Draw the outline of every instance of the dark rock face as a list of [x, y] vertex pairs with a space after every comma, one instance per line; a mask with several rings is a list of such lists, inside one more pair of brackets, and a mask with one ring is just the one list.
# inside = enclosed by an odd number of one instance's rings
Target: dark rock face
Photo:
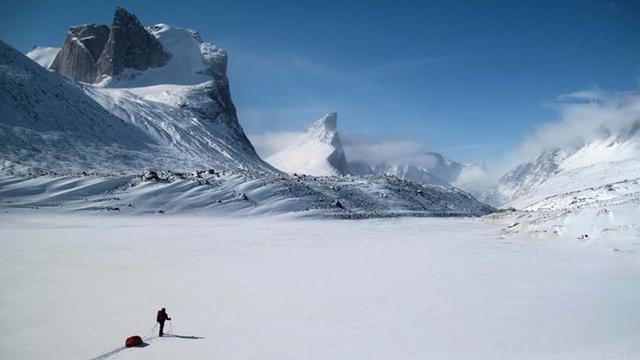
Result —
[[65, 75], [84, 82], [93, 83], [96, 77], [96, 63], [104, 48], [109, 36], [109, 28], [104, 25], [87, 24], [72, 27], [68, 32], [62, 48], [52, 63], [51, 68], [56, 71]]
[[165, 52], [160, 42], [145, 30], [138, 20], [136, 16], [121, 8], [117, 8], [110, 31], [109, 37], [102, 53], [96, 63], [97, 75], [97, 81], [101, 80], [100, 78], [106, 76], [117, 76], [127, 68], [138, 70], [144, 70], [165, 65], [170, 58], [169, 54]]
[[89, 83], [101, 81], [105, 76], [117, 76], [127, 68], [138, 70], [144, 70], [165, 65], [171, 57], [163, 48], [161, 44], [155, 37], [148, 33], [138, 20], [136, 16], [121, 8], [116, 8], [111, 29], [105, 25], [97, 25], [93, 24], [74, 26], [68, 31], [62, 48], [52, 64], [51, 69], [77, 80]]

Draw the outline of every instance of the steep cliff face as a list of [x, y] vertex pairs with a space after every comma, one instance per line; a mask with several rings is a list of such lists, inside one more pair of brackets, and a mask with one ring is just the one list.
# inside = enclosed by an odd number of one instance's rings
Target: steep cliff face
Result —
[[104, 25], [87, 24], [71, 27], [68, 31], [62, 48], [51, 65], [51, 69], [82, 82], [93, 83], [96, 78], [96, 63], [102, 52], [109, 36], [109, 28]]
[[83, 83], [79, 88], [92, 99], [96, 101], [112, 114], [146, 134], [160, 150], [152, 160], [145, 160], [146, 165], [161, 169], [190, 170], [196, 168], [213, 167], [219, 169], [249, 169], [269, 171], [275, 170], [260, 159], [239, 123], [230, 92], [229, 81], [226, 75], [227, 52], [211, 43], [204, 42], [196, 30], [172, 27], [166, 24], [157, 24], [144, 28], [135, 16], [118, 7], [111, 28], [101, 25], [82, 25], [72, 27], [67, 34], [64, 47], [57, 56], [54, 70]]
[[120, 75], [127, 68], [137, 70], [145, 70], [149, 68], [156, 68], [165, 65], [171, 56], [165, 52], [161, 44], [155, 37], [148, 33], [138, 20], [136, 16], [121, 8], [117, 8], [113, 20], [109, 33], [109, 37], [99, 58], [96, 63], [97, 76], [96, 81], [101, 81], [104, 77]]
[[51, 69], [82, 82], [91, 83], [99, 82], [109, 77], [117, 76], [127, 69], [142, 70], [164, 66], [171, 57], [169, 53], [165, 52], [161, 44], [153, 35], [149, 34], [134, 15], [119, 7], [115, 12], [111, 27], [104, 25], [88, 24], [71, 27], [68, 31], [62, 48], [51, 65]]

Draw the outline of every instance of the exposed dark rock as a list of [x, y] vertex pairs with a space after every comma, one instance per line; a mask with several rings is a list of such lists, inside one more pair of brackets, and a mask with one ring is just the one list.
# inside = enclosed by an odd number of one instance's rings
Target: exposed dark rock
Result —
[[162, 66], [166, 64], [170, 58], [170, 54], [166, 53], [161, 44], [155, 37], [148, 33], [140, 23], [136, 16], [128, 12], [122, 8], [117, 8], [111, 25], [109, 37], [103, 51], [96, 64], [97, 74], [97, 81], [100, 81], [103, 76], [117, 76], [127, 68], [138, 70], [144, 70]]
[[148, 170], [143, 173], [142, 177], [144, 181], [158, 181], [160, 180], [159, 176], [157, 172], [152, 170]]
[[165, 65], [171, 57], [170, 53], [165, 52], [161, 44], [155, 37], [148, 33], [138, 20], [136, 16], [121, 8], [117, 8], [111, 26], [90, 24], [71, 27], [68, 32], [61, 50], [51, 65], [51, 69], [80, 81], [91, 83], [98, 82], [107, 76], [117, 76], [127, 68], [135, 69], [140, 71]]
[[[217, 80], [226, 80], [227, 64], [228, 60], [228, 56], [225, 50], [218, 48], [214, 45], [209, 43], [202, 43], [201, 48], [203, 55], [203, 63], [207, 66], [207, 70], [203, 73], [212, 77]], [[203, 42], [199, 39], [199, 35], [196, 31], [197, 39], [201, 42]]]
[[71, 27], [68, 31], [62, 48], [51, 65], [51, 69], [80, 81], [93, 83], [96, 77], [96, 63], [102, 52], [109, 37], [109, 28], [105, 25], [87, 24]]

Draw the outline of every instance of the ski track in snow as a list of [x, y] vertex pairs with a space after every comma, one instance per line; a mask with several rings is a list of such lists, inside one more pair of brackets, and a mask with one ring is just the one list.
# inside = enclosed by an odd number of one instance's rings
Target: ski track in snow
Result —
[[[128, 336], [141, 335], [154, 323], [156, 310], [166, 306], [176, 334], [185, 336], [156, 339], [147, 346], [114, 353], [116, 359], [410, 359], [637, 359], [640, 355], [640, 276], [637, 253], [613, 251], [606, 241], [538, 240], [524, 236], [504, 236], [499, 225], [472, 219], [393, 219], [354, 221], [329, 221], [264, 218], [241, 219], [188, 216], [105, 216], [0, 214], [0, 287], [0, 347], [4, 359], [55, 359], [92, 358], [120, 347]], [[628, 247], [639, 241], [631, 236]]]

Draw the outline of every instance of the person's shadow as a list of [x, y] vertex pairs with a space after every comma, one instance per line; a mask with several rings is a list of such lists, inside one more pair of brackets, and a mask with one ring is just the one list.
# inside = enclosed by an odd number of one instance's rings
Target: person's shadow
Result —
[[198, 339], [205, 339], [204, 337], [194, 336], [188, 336], [180, 335], [172, 334], [174, 335], [168, 334], [167, 333], [166, 337], [170, 337], [184, 339], [193, 339], [191, 340]]

